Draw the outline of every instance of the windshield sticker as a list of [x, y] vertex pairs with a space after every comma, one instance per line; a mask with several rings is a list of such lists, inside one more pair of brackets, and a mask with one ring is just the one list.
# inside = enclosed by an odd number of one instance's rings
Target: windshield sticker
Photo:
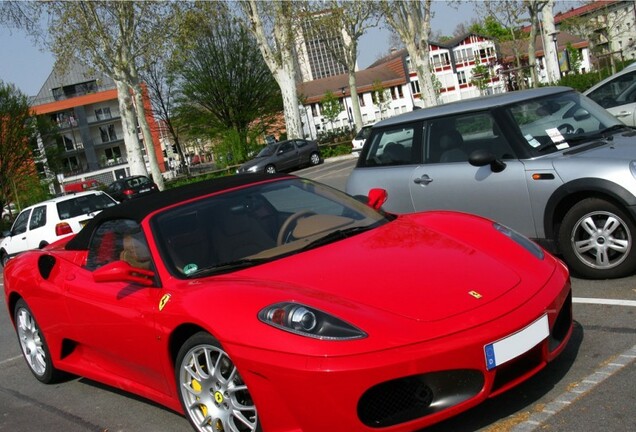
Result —
[[540, 146], [540, 142], [535, 139], [532, 135], [528, 134], [524, 136], [524, 137], [528, 143], [528, 144], [534, 148], [538, 147]]
[[191, 263], [184, 266], [183, 271], [185, 275], [188, 275], [193, 273], [197, 271], [198, 270], [198, 266], [196, 264], [192, 263]]
[[556, 148], [560, 150], [563, 149], [568, 148], [569, 146], [565, 140], [565, 139], [561, 133], [558, 128], [551, 128], [546, 130], [546, 132], [554, 144], [556, 144]]

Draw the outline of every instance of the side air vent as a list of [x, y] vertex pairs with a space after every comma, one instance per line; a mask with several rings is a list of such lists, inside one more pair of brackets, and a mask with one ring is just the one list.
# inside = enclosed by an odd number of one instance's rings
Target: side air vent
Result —
[[38, 269], [40, 274], [45, 280], [49, 277], [51, 272], [54, 267], [56, 262], [55, 258], [49, 255], [42, 255], [38, 260]]

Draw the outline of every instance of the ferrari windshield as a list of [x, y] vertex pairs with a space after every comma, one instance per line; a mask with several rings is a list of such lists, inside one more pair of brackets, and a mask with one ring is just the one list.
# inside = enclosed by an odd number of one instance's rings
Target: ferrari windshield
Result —
[[534, 154], [539, 155], [561, 150], [594, 138], [616, 126], [624, 125], [613, 116], [588, 98], [575, 92], [565, 92], [542, 98], [529, 100], [510, 105], [506, 108], [510, 117], [517, 125], [527, 145]]
[[387, 220], [384, 216], [362, 203], [334, 189], [302, 179], [287, 179], [282, 181], [255, 184], [249, 187], [209, 196], [199, 200], [171, 208], [154, 217], [151, 222], [152, 230], [167, 266], [178, 276], [191, 277], [235, 270], [258, 264], [352, 236], [383, 223]]

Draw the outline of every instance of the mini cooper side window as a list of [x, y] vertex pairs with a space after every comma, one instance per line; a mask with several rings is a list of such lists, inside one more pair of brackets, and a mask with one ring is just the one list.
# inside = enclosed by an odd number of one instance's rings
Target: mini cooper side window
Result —
[[511, 147], [490, 112], [473, 112], [467, 114], [436, 119], [429, 122], [427, 144], [425, 154], [426, 163], [444, 163], [467, 162], [470, 154], [476, 150], [486, 150], [494, 154], [497, 158], [510, 159], [514, 157]]
[[420, 163], [421, 146], [417, 145], [421, 135], [417, 129], [417, 124], [405, 124], [376, 130], [369, 138], [366, 150], [363, 154], [363, 158], [362, 162], [364, 166], [389, 166], [415, 164]]
[[103, 223], [95, 230], [89, 246], [86, 268], [90, 270], [94, 270], [104, 265], [114, 261], [121, 260], [128, 262], [131, 266], [146, 269], [150, 269], [152, 265], [149, 249], [144, 235], [138, 223], [135, 221], [127, 219], [108, 220]]

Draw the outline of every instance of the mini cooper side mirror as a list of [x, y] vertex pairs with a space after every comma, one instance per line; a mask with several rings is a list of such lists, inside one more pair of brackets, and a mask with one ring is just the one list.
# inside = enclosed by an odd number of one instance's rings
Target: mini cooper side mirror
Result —
[[474, 166], [480, 167], [483, 166], [490, 165], [492, 171], [496, 173], [503, 171], [506, 167], [506, 164], [502, 160], [497, 158], [494, 154], [487, 150], [480, 149], [472, 152], [469, 157], [469, 163]]

